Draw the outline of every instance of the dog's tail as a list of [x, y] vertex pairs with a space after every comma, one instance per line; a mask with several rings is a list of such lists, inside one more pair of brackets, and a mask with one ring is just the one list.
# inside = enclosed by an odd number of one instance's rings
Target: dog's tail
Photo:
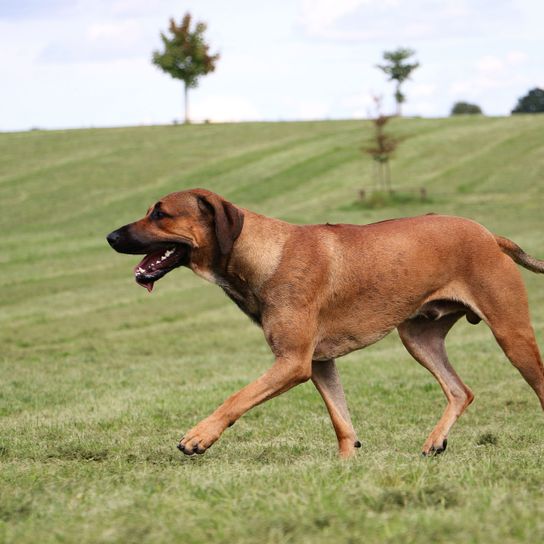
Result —
[[535, 273], [544, 273], [544, 260], [540, 260], [524, 252], [517, 244], [506, 238], [500, 236], [494, 235], [497, 243], [502, 251], [518, 264]]

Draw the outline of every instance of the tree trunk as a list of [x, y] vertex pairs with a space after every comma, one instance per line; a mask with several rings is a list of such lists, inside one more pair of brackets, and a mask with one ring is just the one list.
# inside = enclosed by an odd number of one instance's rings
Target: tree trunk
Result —
[[398, 82], [396, 88], [396, 92], [395, 96], [396, 100], [396, 115], [400, 118], [402, 114], [401, 109], [401, 102], [399, 98], [400, 96], [400, 82]]
[[391, 179], [390, 164], [389, 159], [384, 163], [385, 167], [385, 176], [387, 191], [392, 194]]
[[188, 112], [189, 107], [188, 100], [188, 87], [186, 83], [184, 83], [184, 118], [185, 116], [184, 123], [186, 124], [190, 123]]

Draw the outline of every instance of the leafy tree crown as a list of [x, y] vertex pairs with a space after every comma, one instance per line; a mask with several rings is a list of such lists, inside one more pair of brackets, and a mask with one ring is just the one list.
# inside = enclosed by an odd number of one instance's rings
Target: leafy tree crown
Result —
[[528, 92], [528, 94], [520, 98], [516, 106], [512, 111], [513, 114], [520, 113], [544, 113], [544, 89], [538, 88], [534, 88]]
[[152, 58], [152, 62], [174, 78], [184, 81], [187, 87], [192, 88], [197, 86], [199, 77], [215, 70], [216, 64], [220, 57], [218, 53], [211, 55], [209, 51], [209, 45], [205, 42], [204, 34], [207, 28], [206, 24], [202, 22], [197, 22], [191, 31], [191, 15], [187, 12], [179, 25], [171, 17], [169, 27], [170, 37], [161, 32], [161, 38], [164, 47], [164, 51], [155, 51]]
[[420, 66], [420, 62], [410, 63], [404, 62], [416, 53], [414, 50], [407, 48], [399, 48], [393, 51], [385, 51], [383, 54], [383, 59], [389, 63], [376, 66], [380, 69], [388, 76], [390, 81], [395, 80], [399, 83], [401, 83], [410, 77], [411, 73]]
[[482, 110], [481, 110], [480, 106], [466, 102], [461, 101], [455, 103], [451, 111], [451, 115], [474, 114], [482, 114]]

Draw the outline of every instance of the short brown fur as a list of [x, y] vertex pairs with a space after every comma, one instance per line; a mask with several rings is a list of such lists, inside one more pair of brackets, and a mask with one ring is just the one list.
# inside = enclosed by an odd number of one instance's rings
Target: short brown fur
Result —
[[[207, 190], [199, 189], [169, 194], [159, 204], [169, 217], [156, 221], [148, 215], [127, 227], [133, 237], [149, 242], [186, 244], [191, 250], [186, 266], [202, 277], [220, 286], [237, 305], [262, 327], [266, 339], [276, 359], [272, 367], [259, 378], [227, 399], [218, 409], [185, 434], [178, 447], [186, 454], [202, 453], [218, 439], [224, 430], [251, 408], [311, 378], [325, 402], [337, 436], [340, 455], [348, 458], [360, 444], [353, 428], [334, 359], [372, 344], [397, 327], [402, 341], [414, 358], [435, 376], [448, 400], [446, 411], [423, 445], [424, 455], [444, 451], [451, 426], [474, 398], [472, 393], [455, 372], [445, 355], [444, 338], [457, 320], [464, 316], [473, 324], [483, 320], [490, 327], [502, 349], [536, 393], [544, 409], [544, 370], [530, 321], [526, 291], [514, 261], [534, 271], [544, 272], [544, 262], [529, 256], [510, 240], [496, 236], [474, 221], [455, 216], [431, 215], [386, 221], [368, 225], [294, 225], [239, 208]], [[123, 252], [123, 245], [111, 243], [116, 250]]]

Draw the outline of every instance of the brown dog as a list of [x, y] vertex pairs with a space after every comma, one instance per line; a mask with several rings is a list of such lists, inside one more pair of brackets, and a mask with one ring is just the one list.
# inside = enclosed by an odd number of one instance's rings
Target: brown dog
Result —
[[463, 315], [473, 324], [485, 320], [506, 355], [537, 394], [544, 409], [544, 370], [530, 321], [525, 287], [513, 261], [535, 272], [544, 272], [544, 262], [529, 256], [510, 240], [494, 235], [479, 224], [460, 217], [432, 215], [386, 221], [368, 225], [294, 225], [239, 208], [207, 190], [197, 189], [169, 194], [150, 208], [144, 218], [108, 234], [108, 243], [120, 253], [147, 254], [135, 269], [136, 282], [150, 290], [158, 279], [176, 267], [187, 266], [198, 275], [219, 286], [249, 317], [261, 326], [276, 360], [273, 366], [259, 378], [227, 399], [218, 409], [184, 435], [178, 447], [186, 454], [204, 453], [226, 429], [251, 408], [311, 378], [327, 406], [337, 437], [341, 456], [349, 457], [360, 444], [353, 428], [334, 359], [378, 341], [395, 328], [411, 355], [434, 375], [449, 401], [445, 412], [423, 445], [423, 454], [440, 453], [446, 448], [448, 432], [474, 396], [449, 363], [444, 346], [445, 335]]

